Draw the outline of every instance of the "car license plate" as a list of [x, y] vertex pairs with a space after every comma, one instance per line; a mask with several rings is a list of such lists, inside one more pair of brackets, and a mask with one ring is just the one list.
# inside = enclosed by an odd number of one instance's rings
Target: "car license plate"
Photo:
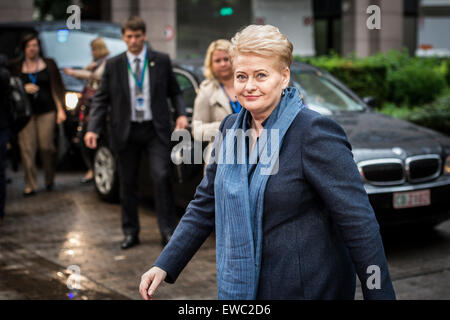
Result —
[[430, 189], [415, 191], [409, 192], [393, 193], [393, 207], [396, 209], [408, 208], [415, 207], [426, 206], [430, 205]]

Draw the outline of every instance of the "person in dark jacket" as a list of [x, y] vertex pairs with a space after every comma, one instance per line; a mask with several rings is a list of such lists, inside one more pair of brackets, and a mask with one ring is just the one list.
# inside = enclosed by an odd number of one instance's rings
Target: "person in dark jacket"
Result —
[[7, 145], [9, 137], [9, 124], [11, 101], [10, 75], [7, 58], [5, 55], [0, 55], [0, 226], [3, 222], [5, 212], [6, 186], [6, 173], [5, 173]]
[[161, 281], [173, 283], [187, 263], [215, 228], [218, 299], [355, 299], [355, 271], [360, 280], [364, 299], [395, 299], [378, 224], [352, 155], [350, 144], [341, 126], [334, 121], [307, 108], [296, 88], [289, 87], [293, 45], [276, 27], [252, 25], [237, 33], [233, 39], [230, 53], [233, 63], [235, 92], [243, 108], [240, 113], [227, 116], [223, 121], [212, 152], [213, 162], [208, 165], [206, 173], [173, 236], [152, 267], [142, 276], [139, 292], [144, 299], [151, 299]]
[[110, 121], [110, 138], [112, 151], [117, 155], [122, 213], [122, 229], [125, 237], [121, 244], [121, 249], [128, 249], [140, 243], [139, 235], [140, 229], [138, 213], [137, 185], [139, 164], [142, 153], [145, 153], [154, 188], [155, 204], [162, 243], [165, 245], [172, 235], [177, 223], [170, 178], [170, 140], [172, 132], [168, 102], [169, 97], [176, 110], [177, 116], [175, 129], [185, 129], [188, 123], [181, 91], [175, 77], [169, 56], [146, 47], [146, 25], [140, 17], [131, 17], [122, 24], [122, 38], [128, 46], [128, 51], [107, 60], [100, 86], [92, 102], [87, 132], [84, 138], [87, 147], [94, 149], [97, 145], [97, 139], [103, 128], [108, 114]]
[[24, 196], [34, 195], [38, 188], [37, 183], [35, 156], [38, 148], [40, 153], [45, 174], [45, 182], [47, 191], [51, 191], [54, 185], [55, 155], [56, 149], [54, 143], [54, 139], [55, 125], [64, 122], [66, 118], [64, 107], [64, 96], [65, 90], [59, 70], [54, 60], [42, 57], [40, 41], [36, 34], [30, 34], [25, 36], [22, 42], [22, 57], [12, 65], [12, 72], [15, 76], [19, 76], [24, 84], [24, 88], [27, 94], [33, 109], [33, 114], [27, 125], [19, 132], [18, 137], [21, 153], [22, 163], [25, 175], [25, 187], [23, 192]]

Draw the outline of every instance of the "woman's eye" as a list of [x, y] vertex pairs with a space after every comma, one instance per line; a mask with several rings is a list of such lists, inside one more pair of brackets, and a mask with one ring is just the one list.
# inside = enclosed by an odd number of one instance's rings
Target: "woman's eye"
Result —
[[245, 76], [243, 75], [238, 75], [235, 77], [239, 80], [245, 80]]
[[263, 73], [259, 73], [258, 75], [257, 73], [257, 78], [260, 79], [264, 79], [266, 76], [267, 75]]

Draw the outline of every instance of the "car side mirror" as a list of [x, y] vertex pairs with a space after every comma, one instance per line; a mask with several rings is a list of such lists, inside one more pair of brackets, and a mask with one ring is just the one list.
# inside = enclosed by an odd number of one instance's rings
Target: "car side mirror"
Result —
[[375, 108], [376, 106], [376, 102], [377, 104], [376, 98], [372, 96], [367, 96], [362, 99], [364, 103], [370, 107], [371, 108]]

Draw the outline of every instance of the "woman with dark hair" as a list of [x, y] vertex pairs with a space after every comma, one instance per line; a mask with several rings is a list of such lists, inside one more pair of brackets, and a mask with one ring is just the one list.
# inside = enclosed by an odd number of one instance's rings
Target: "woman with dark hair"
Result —
[[66, 115], [64, 109], [64, 95], [65, 89], [57, 66], [54, 60], [42, 56], [40, 41], [36, 34], [31, 34], [24, 37], [21, 48], [22, 56], [12, 66], [12, 73], [21, 78], [25, 89], [33, 109], [33, 114], [30, 120], [24, 128], [19, 132], [18, 137], [25, 177], [25, 183], [24, 196], [35, 194], [37, 186], [35, 156], [38, 148], [40, 153], [45, 174], [45, 181], [47, 190], [52, 191], [54, 182], [54, 172], [55, 168], [54, 159], [55, 152], [54, 139], [55, 123], [60, 124], [66, 120]]

